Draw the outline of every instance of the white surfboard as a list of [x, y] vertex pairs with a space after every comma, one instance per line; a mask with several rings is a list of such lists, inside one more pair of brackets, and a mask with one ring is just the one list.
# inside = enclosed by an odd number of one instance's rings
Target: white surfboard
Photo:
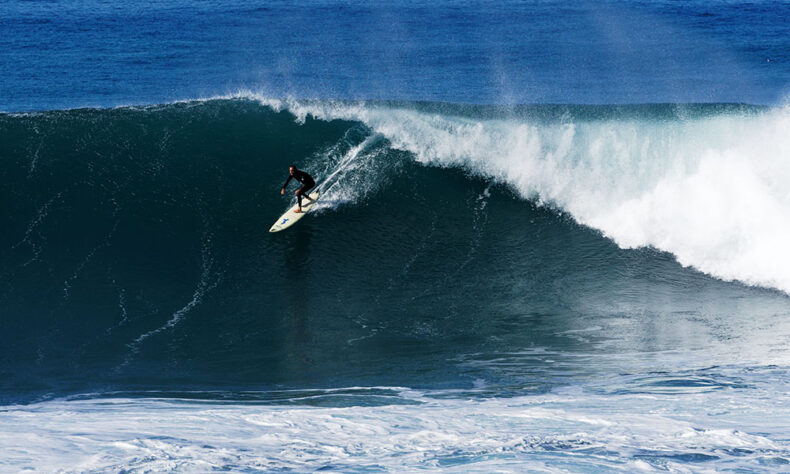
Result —
[[303, 198], [302, 212], [298, 213], [294, 212], [299, 208], [298, 203], [286, 211], [274, 224], [270, 229], [269, 232], [278, 232], [288, 228], [294, 224], [304, 216], [312, 207], [318, 199], [320, 194], [317, 190], [308, 195], [315, 201], [310, 201]]

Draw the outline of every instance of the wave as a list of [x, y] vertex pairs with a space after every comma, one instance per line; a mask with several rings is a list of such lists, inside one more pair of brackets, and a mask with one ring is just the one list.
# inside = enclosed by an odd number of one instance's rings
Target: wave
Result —
[[[520, 362], [483, 368], [461, 363], [469, 353], [494, 354], [548, 346], [557, 351], [631, 350], [639, 334], [651, 332], [651, 350], [706, 349], [699, 365], [735, 357], [764, 364], [784, 361], [782, 342], [763, 333], [787, 311], [786, 295], [723, 282], [677, 264], [693, 267], [721, 279], [790, 291], [785, 242], [790, 235], [788, 205], [788, 109], [740, 105], [546, 106], [504, 107], [433, 103], [276, 100], [247, 94], [161, 105], [0, 115], [0, 199], [5, 205], [0, 222], [0, 301], [7, 329], [0, 334], [0, 395], [13, 400], [49, 393], [166, 388], [210, 390], [367, 385], [432, 386], [457, 385], [480, 370], [505, 384], [536, 383], [549, 388], [563, 378]], [[324, 193], [319, 207], [289, 232], [269, 235], [268, 227], [290, 202], [278, 194], [291, 162], [316, 176]], [[685, 322], [655, 335], [653, 314], [674, 322], [682, 314]], [[722, 348], [721, 343], [736, 333], [744, 346]], [[630, 329], [625, 335], [610, 321], [624, 317]], [[707, 321], [711, 313], [731, 321], [732, 327]], [[744, 318], [762, 321], [744, 333]], [[699, 340], [684, 338], [689, 329], [701, 335]]]

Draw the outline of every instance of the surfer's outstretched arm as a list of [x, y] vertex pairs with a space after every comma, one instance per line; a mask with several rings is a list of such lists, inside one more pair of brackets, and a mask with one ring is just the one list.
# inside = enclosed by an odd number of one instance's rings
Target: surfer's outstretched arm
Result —
[[282, 196], [285, 192], [285, 190], [290, 181], [293, 177], [292, 175], [289, 175], [286, 181], [281, 190], [281, 194]]

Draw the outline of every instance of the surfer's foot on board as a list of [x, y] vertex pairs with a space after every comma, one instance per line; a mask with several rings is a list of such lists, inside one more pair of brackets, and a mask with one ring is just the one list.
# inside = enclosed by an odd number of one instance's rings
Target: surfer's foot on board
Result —
[[303, 211], [300, 209], [296, 210], [295, 209], [294, 213], [300, 213]]

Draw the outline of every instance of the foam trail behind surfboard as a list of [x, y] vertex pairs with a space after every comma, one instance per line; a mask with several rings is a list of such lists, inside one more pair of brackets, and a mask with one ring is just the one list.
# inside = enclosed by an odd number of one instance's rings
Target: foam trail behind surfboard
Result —
[[359, 144], [351, 148], [339, 162], [335, 170], [330, 173], [316, 188], [317, 191], [321, 191], [325, 197], [339, 182], [339, 178], [336, 179], [340, 173], [346, 171], [349, 167], [360, 155], [360, 154], [372, 144], [381, 139], [380, 134], [375, 134], [368, 137]]

